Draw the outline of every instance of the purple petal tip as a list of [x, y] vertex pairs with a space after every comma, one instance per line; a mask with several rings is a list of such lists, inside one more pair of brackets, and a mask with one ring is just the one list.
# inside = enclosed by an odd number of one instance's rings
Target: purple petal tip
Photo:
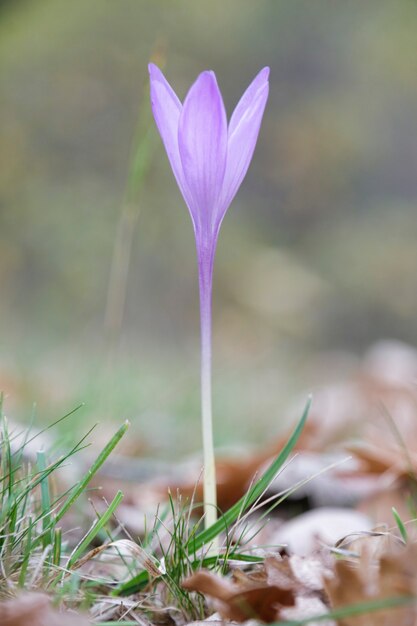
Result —
[[195, 82], [198, 83], [196, 82], [202, 81], [209, 84], [211, 83], [216, 85], [217, 87], [217, 79], [215, 73], [211, 70], [206, 70], [202, 72], [201, 72], [197, 78]]
[[154, 77], [156, 75], [154, 74], [160, 73], [160, 69], [153, 63], [151, 61], [148, 65], [148, 69], [150, 77]]
[[270, 68], [267, 66], [265, 66], [260, 72], [260, 76], [266, 80], [267, 81], [268, 81], [270, 73]]

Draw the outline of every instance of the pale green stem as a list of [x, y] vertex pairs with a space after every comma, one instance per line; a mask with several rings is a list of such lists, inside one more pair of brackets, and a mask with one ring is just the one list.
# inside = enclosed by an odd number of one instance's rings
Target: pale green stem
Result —
[[212, 410], [211, 375], [211, 309], [213, 262], [214, 251], [206, 248], [198, 251], [200, 300], [201, 336], [201, 398], [204, 472], [203, 477], [204, 493], [204, 511], [205, 529], [217, 521], [217, 504], [215, 458], [213, 440]]

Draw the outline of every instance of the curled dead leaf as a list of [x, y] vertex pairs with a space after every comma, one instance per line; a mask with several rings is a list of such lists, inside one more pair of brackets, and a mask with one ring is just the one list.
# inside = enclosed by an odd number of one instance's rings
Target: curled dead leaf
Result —
[[[251, 453], [235, 458], [224, 458], [216, 459], [217, 498], [219, 507], [222, 511], [226, 511], [242, 497], [246, 494], [249, 487], [260, 475], [264, 466], [269, 464], [281, 451], [287, 442], [289, 434], [287, 432], [284, 436], [280, 436], [263, 450], [257, 453]], [[171, 482], [170, 489], [172, 493], [180, 492], [183, 497], [191, 499], [198, 503], [203, 501], [203, 488], [202, 481], [198, 479], [198, 471], [189, 480], [189, 476], [182, 482]], [[294, 450], [300, 450], [308, 448], [312, 432], [316, 430], [316, 425], [307, 422]], [[199, 466], [195, 469], [200, 471]]]
[[61, 612], [54, 610], [51, 606], [50, 601], [47, 595], [38, 593], [27, 593], [6, 601], [0, 602], [0, 622], [1, 626], [88, 626], [89, 622], [85, 618], [78, 614], [69, 611]]
[[[417, 543], [404, 547], [393, 546], [377, 560], [367, 547], [367, 540], [363, 537], [360, 556], [358, 560], [340, 560], [335, 562], [335, 575], [326, 579], [325, 587], [333, 609], [376, 600], [384, 600], [400, 597], [415, 597], [417, 590]], [[392, 608], [352, 617], [346, 617], [339, 621], [341, 626], [415, 626], [417, 619], [416, 605], [408, 605], [402, 607]]]
[[295, 601], [294, 593], [292, 589], [269, 584], [267, 580], [252, 580], [247, 576], [238, 583], [234, 583], [229, 580], [206, 571], [199, 571], [183, 582], [183, 587], [189, 591], [195, 591], [214, 599], [216, 609], [224, 619], [229, 619], [234, 621], [241, 622], [251, 619], [258, 619], [267, 623], [272, 623], [280, 618], [280, 610], [284, 607], [293, 606]]
[[323, 507], [299, 515], [280, 526], [270, 540], [272, 544], [285, 545], [292, 553], [305, 556], [314, 553], [321, 544], [332, 546], [343, 536], [357, 532], [371, 530], [372, 524], [369, 518], [361, 513], [344, 508]]

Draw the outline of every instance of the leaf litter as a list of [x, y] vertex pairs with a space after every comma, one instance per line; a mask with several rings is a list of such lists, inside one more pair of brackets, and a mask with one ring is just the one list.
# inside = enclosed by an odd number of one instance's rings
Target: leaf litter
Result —
[[0, 622], [1, 626], [88, 626], [90, 622], [87, 618], [74, 611], [66, 610], [60, 611], [53, 608], [50, 599], [46, 594], [40, 593], [23, 593], [17, 597], [0, 602]]
[[[80, 556], [62, 579], [71, 579], [75, 571], [81, 581], [94, 584], [95, 594], [88, 616], [96, 623], [107, 621], [176, 624], [255, 620], [264, 623], [296, 622], [346, 626], [417, 626], [417, 614], [411, 599], [417, 597], [417, 555], [415, 477], [417, 466], [417, 392], [409, 382], [417, 371], [417, 359], [402, 359], [398, 345], [375, 349], [346, 383], [318, 392], [311, 416], [290, 460], [253, 508], [250, 517], [244, 516], [227, 541], [217, 563], [206, 563], [202, 552], [193, 565], [185, 551], [169, 562], [169, 551], [173, 549], [173, 533], [178, 532], [179, 519], [169, 518], [161, 510], [155, 517], [156, 503], [165, 501], [168, 488], [185, 501], [192, 496], [198, 504], [201, 494], [197, 468], [194, 476], [187, 471], [188, 481], [179, 480], [180, 473], [174, 467], [169, 479], [146, 480], [140, 484], [119, 477], [115, 483], [103, 473], [95, 475], [95, 484], [105, 489], [91, 491], [92, 515], [101, 516], [111, 498], [117, 486], [128, 494], [103, 537]], [[19, 594], [11, 580], [2, 592], [0, 620], [1, 626], [39, 625], [48, 626], [89, 623], [75, 612], [79, 604], [72, 596], [63, 596], [54, 609], [46, 595], [34, 591], [41, 590], [52, 592], [37, 574], [33, 591]], [[288, 436], [284, 434], [263, 450], [218, 462], [219, 502], [226, 509], [239, 499], [262, 471], [269, 458], [281, 449]], [[108, 593], [117, 585], [142, 572], [148, 575], [142, 587], [124, 599]], [[387, 374], [377, 361], [390, 362], [390, 351], [396, 352], [394, 368], [402, 377]], [[271, 502], [284, 494], [289, 495], [276, 514], [268, 511]], [[46, 555], [32, 565], [35, 572], [48, 561]], [[196, 505], [187, 518], [189, 524], [199, 510]], [[69, 534], [68, 519], [63, 519], [63, 532]], [[155, 520], [149, 526], [152, 509]]]

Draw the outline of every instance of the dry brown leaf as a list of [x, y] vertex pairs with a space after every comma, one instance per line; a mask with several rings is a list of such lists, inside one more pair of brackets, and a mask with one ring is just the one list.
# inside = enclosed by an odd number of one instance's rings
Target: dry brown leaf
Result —
[[376, 528], [372, 530], [348, 535], [342, 538], [337, 542], [335, 547], [341, 551], [345, 551], [347, 554], [356, 556], [356, 560], [361, 559], [361, 568], [366, 564], [370, 562], [378, 564], [383, 556], [396, 554], [398, 550], [404, 549], [404, 545], [401, 539], [396, 535], [387, 531], [386, 527]]
[[[360, 471], [364, 473], [375, 474], [383, 474], [388, 471], [395, 478], [405, 478], [413, 475], [417, 469], [417, 454], [405, 448], [401, 445], [390, 439], [388, 434], [384, 433], [379, 439], [373, 438], [373, 442], [368, 442], [357, 444], [351, 444], [344, 447], [349, 452], [350, 452], [360, 461], [361, 467]], [[417, 433], [412, 433], [411, 446], [417, 442]]]
[[89, 622], [85, 618], [78, 614], [69, 611], [59, 612], [51, 607], [49, 598], [44, 594], [36, 593], [27, 593], [6, 601], [0, 602], [0, 622], [1, 626], [88, 626]]
[[[309, 418], [316, 426], [316, 437], [310, 440], [309, 450], [317, 450], [321, 452], [329, 447], [333, 450], [337, 448], [352, 451], [360, 462], [358, 474], [380, 475], [386, 472], [392, 472], [394, 476], [408, 476], [412, 470], [417, 473], [417, 389], [415, 382], [417, 375], [417, 350], [400, 342], [384, 341], [376, 344], [365, 354], [362, 363], [353, 371], [345, 381], [338, 384], [325, 387], [316, 394]], [[362, 444], [347, 447], [345, 443], [353, 437]]]
[[[259, 477], [259, 473], [266, 464], [279, 454], [287, 442], [290, 433], [280, 437], [262, 451], [256, 454], [249, 454], [247, 458], [243, 456], [238, 459], [232, 458], [216, 459], [217, 500], [219, 508], [223, 511], [227, 510], [245, 494], [253, 480]], [[184, 497], [193, 498], [195, 502], [203, 502], [203, 486], [200, 480], [197, 484], [198, 476], [197, 474], [184, 484], [170, 484], [170, 489], [172, 493], [180, 492]], [[308, 421], [296, 445], [295, 450], [308, 449], [312, 433], [316, 433], [317, 425]]]
[[372, 526], [371, 520], [363, 514], [347, 508], [340, 508], [322, 507], [301, 514], [281, 525], [271, 538], [271, 544], [285, 545], [291, 553], [304, 556], [313, 554], [323, 543], [330, 546], [334, 545], [341, 537], [357, 532], [371, 530]]
[[254, 618], [270, 624], [280, 618], [280, 608], [294, 605], [295, 597], [292, 589], [284, 588], [264, 582], [252, 580], [247, 576], [243, 582], [241, 578], [238, 584], [206, 571], [199, 571], [183, 582], [183, 586], [186, 590], [199, 592], [214, 599], [216, 608], [223, 618], [239, 622]]
[[[292, 589], [295, 594], [295, 606], [282, 608], [279, 618], [287, 620], [300, 620], [327, 613], [329, 609], [325, 603], [324, 584], [325, 577], [332, 573], [331, 568], [332, 562], [329, 558], [329, 554], [324, 554], [306, 558], [295, 555], [282, 557], [278, 556], [266, 558], [264, 563], [268, 583]], [[324, 622], [320, 619], [320, 626], [336, 626], [334, 621], [330, 620]], [[319, 626], [319, 623], [312, 623], [312, 626]]]
[[[296, 602], [294, 607], [284, 608], [281, 613], [281, 618], [287, 620], [302, 620], [326, 614], [329, 610], [328, 606], [317, 596], [300, 596], [296, 598]], [[329, 618], [325, 620], [321, 619], [317, 621], [313, 621], [309, 622], [309, 626], [336, 626], [336, 622]]]
[[244, 585], [249, 586], [255, 582], [292, 590], [298, 595], [308, 595], [315, 592], [321, 592], [324, 588], [324, 577], [329, 574], [332, 561], [329, 554], [323, 553], [313, 557], [301, 557], [297, 555], [285, 556], [278, 555], [265, 557], [262, 568], [253, 572], [247, 573], [238, 569], [233, 571], [233, 580]]
[[294, 575], [289, 558], [269, 557], [265, 559], [264, 565], [267, 576], [268, 584], [275, 585], [284, 589], [294, 589], [299, 585]]
[[[319, 452], [318, 459], [325, 450], [353, 453], [358, 465], [350, 471], [334, 470], [321, 479], [325, 486], [321, 505], [330, 504], [335, 496], [356, 502], [386, 488], [386, 483], [378, 483], [377, 478], [388, 473], [393, 479], [409, 476], [411, 471], [417, 472], [417, 439], [417, 389], [409, 384], [417, 367], [417, 350], [410, 356], [408, 347], [390, 341], [374, 348], [346, 382], [325, 388], [316, 395], [306, 426], [296, 447], [297, 451]], [[255, 475], [259, 474], [265, 464], [279, 452], [288, 439], [287, 435], [278, 439], [259, 453], [237, 459], [217, 459], [217, 478], [218, 502], [221, 510], [226, 510], [245, 494]], [[189, 497], [193, 495], [197, 478], [196, 474], [183, 484], [171, 485], [173, 494], [178, 487], [182, 494]], [[198, 484], [195, 494], [195, 502], [203, 501], [202, 485]], [[318, 481], [314, 480], [303, 489], [310, 496], [310, 488], [315, 492]], [[352, 437], [358, 438], [362, 445], [346, 444]], [[331, 475], [335, 484], [333, 489], [325, 487]], [[291, 465], [282, 476], [291, 481]], [[408, 452], [395, 433], [395, 428], [408, 446]], [[405, 382], [401, 383], [398, 373], [405, 373]], [[393, 372], [390, 376], [385, 375], [387, 371]]]
[[[354, 604], [375, 600], [382, 600], [400, 596], [412, 596], [416, 594], [417, 586], [417, 543], [400, 549], [395, 546], [391, 546], [390, 552], [375, 560], [371, 551], [366, 549], [366, 538], [362, 542], [362, 552], [358, 561], [338, 560], [335, 565], [335, 575], [331, 578], [327, 578], [325, 584], [326, 590], [330, 600], [331, 607], [335, 609]], [[406, 626], [415, 626], [417, 618], [415, 606], [406, 606], [393, 609], [387, 609], [352, 617], [347, 617], [340, 620], [340, 626]]]

